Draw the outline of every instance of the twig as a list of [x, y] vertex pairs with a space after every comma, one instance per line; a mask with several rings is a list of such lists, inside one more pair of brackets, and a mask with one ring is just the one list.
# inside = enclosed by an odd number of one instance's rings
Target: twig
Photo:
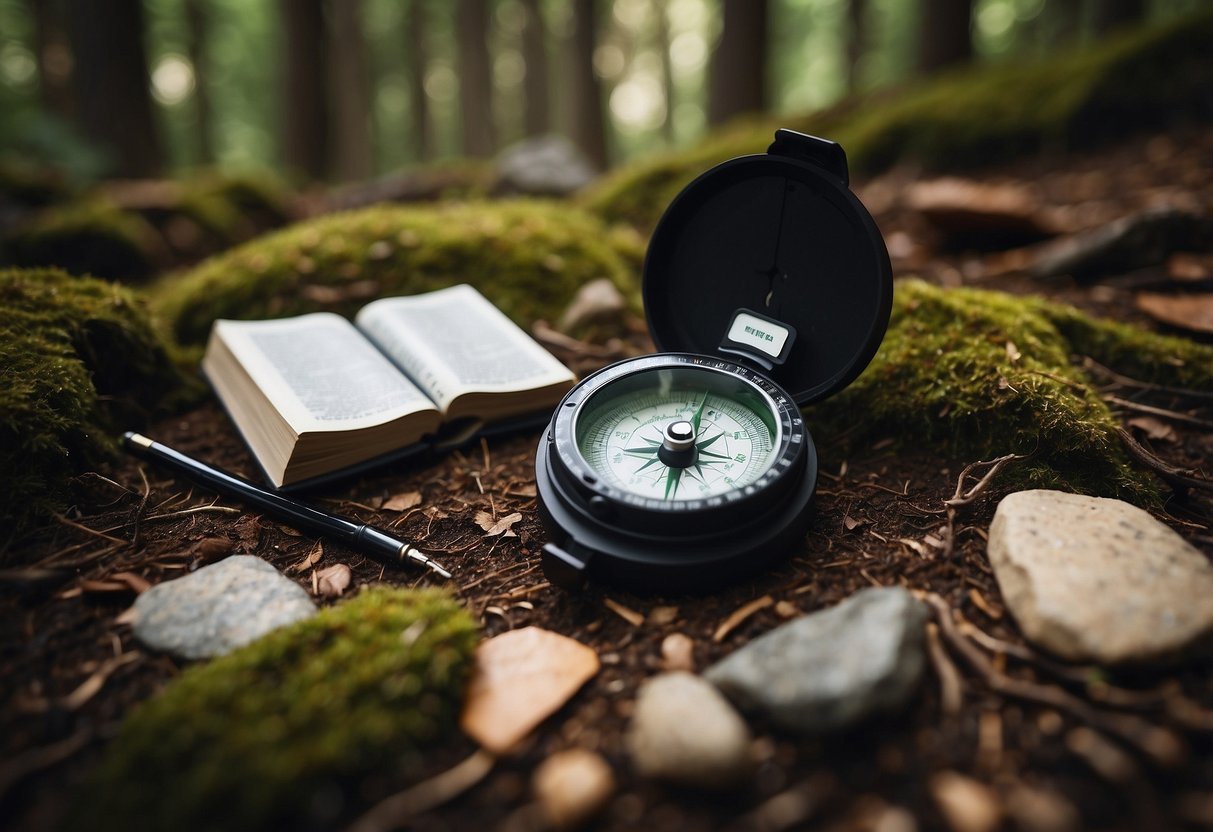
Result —
[[199, 506], [167, 513], [154, 515], [142, 519], [144, 523], [169, 519], [184, 516], [203, 513], [211, 513], [239, 514], [243, 511], [238, 508], [218, 505], [214, 504]]
[[951, 608], [943, 598], [934, 593], [919, 591], [918, 595], [931, 606], [943, 638], [971, 669], [978, 673], [993, 692], [1051, 707], [1099, 729], [1116, 735], [1141, 751], [1162, 767], [1172, 767], [1180, 763], [1186, 755], [1186, 747], [1174, 732], [1132, 715], [1103, 713], [1061, 688], [1009, 677], [997, 670], [973, 644], [958, 631], [952, 618]]
[[136, 548], [140, 545], [141, 539], [141, 518], [146, 510], [150, 494], [150, 485], [143, 467], [142, 465], [137, 468], [144, 487], [140, 502], [134, 513], [134, 527], [131, 542]]
[[494, 766], [495, 758], [486, 751], [480, 749], [452, 768], [383, 800], [358, 818], [347, 828], [346, 832], [384, 832], [402, 827], [409, 819], [439, 806], [458, 796], [482, 780]]
[[1213, 491], [1213, 481], [1193, 476], [1190, 471], [1175, 467], [1167, 463], [1148, 450], [1126, 430], [1118, 427], [1116, 431], [1130, 456], [1151, 470], [1161, 479], [1177, 490], [1185, 490], [1189, 488]]
[[127, 541], [120, 538], [116, 538], [101, 531], [95, 530], [71, 520], [64, 516], [59, 514], [55, 514], [56, 519], [63, 524], [99, 538], [115, 543], [126, 545]]
[[1175, 422], [1201, 428], [1207, 430], [1213, 430], [1213, 421], [1198, 418], [1180, 412], [1138, 403], [1112, 395], [1106, 395], [1103, 399], [1110, 404], [1132, 411], [1160, 417]]
[[1171, 387], [1140, 381], [1116, 372], [1089, 357], [1084, 357], [1082, 365], [1085, 370], [1092, 371], [1108, 379], [1119, 386], [1128, 387], [1146, 392], [1155, 392], [1192, 399], [1213, 401], [1213, 392]]
[[46, 746], [29, 750], [4, 762], [0, 767], [0, 798], [6, 797], [7, 792], [26, 777], [36, 772], [50, 767], [70, 757], [85, 746], [92, 738], [93, 734], [91, 729], [83, 729], [64, 739]]
[[751, 601], [737, 609], [724, 620], [714, 631], [712, 638], [715, 643], [720, 643], [735, 629], [753, 615], [775, 603], [771, 595], [765, 595]]
[[960, 713], [963, 704], [964, 684], [958, 670], [940, 643], [938, 625], [933, 622], [928, 622], [926, 630], [928, 654], [940, 683], [941, 706], [944, 713], [953, 716]]
[[[955, 491], [952, 498], [944, 501], [946, 512], [946, 524], [943, 534], [942, 557], [949, 558], [953, 555], [955, 547], [955, 523], [959, 508], [970, 505], [984, 492], [1003, 467], [1010, 462], [1026, 458], [1017, 454], [1008, 454], [992, 460], [972, 463], [964, 468], [958, 477]], [[966, 491], [964, 484], [975, 468], [989, 465], [989, 470], [977, 483]]]

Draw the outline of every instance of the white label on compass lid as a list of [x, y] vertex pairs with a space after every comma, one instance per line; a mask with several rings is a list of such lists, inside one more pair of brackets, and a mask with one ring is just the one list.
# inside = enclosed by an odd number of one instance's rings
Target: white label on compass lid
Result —
[[740, 310], [734, 318], [727, 336], [729, 341], [747, 346], [775, 358], [780, 357], [791, 330], [770, 320], [759, 318]]

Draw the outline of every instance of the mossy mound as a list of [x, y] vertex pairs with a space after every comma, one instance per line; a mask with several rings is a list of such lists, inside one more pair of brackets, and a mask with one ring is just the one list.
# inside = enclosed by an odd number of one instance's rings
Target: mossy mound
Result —
[[189, 668], [160, 694], [129, 714], [107, 756], [74, 808], [67, 827], [125, 830], [242, 830], [331, 828], [368, 799], [357, 789], [368, 776], [384, 791], [416, 777], [428, 748], [454, 731], [477, 631], [470, 616], [443, 592], [378, 587], [319, 612], [315, 617], [275, 632], [223, 658]]
[[942, 442], [950, 455], [971, 461], [1012, 453], [1031, 455], [1009, 475], [1025, 485], [1046, 486], [1146, 503], [1157, 500], [1157, 485], [1148, 473], [1131, 464], [1115, 431], [1119, 423], [1074, 361], [1084, 355], [1146, 381], [1213, 391], [1213, 347], [1092, 318], [1073, 308], [1040, 299], [972, 289], [944, 290], [916, 280], [898, 282], [889, 330], [872, 364], [850, 387], [809, 411], [808, 418], [822, 447], [838, 436], [853, 442], [893, 436], [905, 447]]
[[1208, 44], [1213, 41], [1213, 11], [1206, 11], [1161, 27], [1147, 29], [1037, 63], [1006, 63], [966, 69], [903, 88], [849, 100], [829, 109], [799, 117], [753, 119], [726, 126], [692, 149], [653, 157], [606, 175], [580, 197], [582, 206], [611, 222], [625, 222], [650, 230], [675, 195], [698, 174], [725, 159], [766, 150], [778, 126], [835, 139], [846, 149], [852, 173], [874, 173], [902, 160], [913, 160], [936, 169], [988, 164], [1046, 149], [1080, 149], [1123, 138], [1126, 132], [1167, 125], [1183, 119], [1205, 121], [1213, 119], [1213, 105], [1207, 91], [1213, 87], [1213, 63], [1207, 59]]
[[145, 423], [149, 410], [186, 385], [149, 320], [142, 299], [130, 291], [99, 280], [73, 277], [59, 270], [8, 270], [0, 271], [0, 374], [0, 505], [6, 537], [23, 530], [36, 518], [63, 507], [70, 493], [69, 480], [114, 452], [118, 431]]
[[326, 310], [349, 316], [371, 299], [387, 295], [414, 294], [462, 282], [474, 285], [515, 321], [526, 327], [537, 318], [554, 319], [583, 282], [602, 277], [610, 278], [639, 309], [638, 272], [644, 246], [637, 234], [625, 229], [609, 229], [592, 216], [562, 204], [523, 200], [503, 202], [457, 203], [428, 206], [378, 206], [300, 223], [204, 262], [190, 272], [166, 278], [153, 287], [153, 302], [173, 329], [173, 336], [185, 346], [203, 343], [215, 318], [268, 318]]
[[139, 282], [164, 269], [180, 263], [193, 262], [286, 223], [291, 218], [287, 191], [270, 175], [202, 172], [178, 181], [115, 182], [39, 212], [11, 232], [0, 245], [0, 258], [5, 264], [25, 267], [56, 266], [77, 275], [85, 274], [127, 282]]

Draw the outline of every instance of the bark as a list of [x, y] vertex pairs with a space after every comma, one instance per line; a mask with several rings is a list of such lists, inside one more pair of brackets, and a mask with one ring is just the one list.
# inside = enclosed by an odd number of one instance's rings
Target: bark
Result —
[[675, 99], [674, 75], [670, 51], [670, 36], [668, 10], [668, 0], [654, 0], [654, 11], [657, 23], [655, 35], [657, 48], [661, 61], [662, 85], [665, 98], [665, 117], [662, 124], [662, 134], [667, 144], [673, 144], [675, 139], [674, 122], [673, 118]]
[[723, 28], [720, 40], [713, 54], [710, 69], [708, 119], [710, 124], [719, 124], [737, 115], [765, 110], [767, 102], [766, 87], [766, 73], [768, 6], [767, 0], [723, 0]]
[[113, 162], [113, 174], [124, 177], [151, 177], [160, 173], [163, 165], [163, 151], [151, 99], [147, 58], [144, 43], [144, 18], [141, 0], [113, 0], [104, 4], [89, 0], [72, 0], [68, 5], [68, 23], [74, 59], [73, 79], [77, 104], [77, 121], [84, 135], [104, 150]]
[[972, 0], [924, 0], [920, 21], [920, 34], [919, 71], [926, 74], [948, 67], [968, 62], [972, 57], [971, 27], [972, 23]]
[[193, 97], [195, 110], [197, 143], [196, 158], [204, 165], [214, 161], [212, 104], [209, 91], [210, 67], [208, 56], [209, 34], [209, 15], [207, 4], [201, 0], [185, 0], [184, 9], [187, 28], [187, 50], [194, 74], [194, 88]]
[[847, 90], [852, 94], [860, 89], [860, 68], [867, 44], [867, 0], [848, 0], [848, 18], [849, 26], [846, 47]]
[[435, 152], [432, 119], [425, 84], [428, 61], [427, 37], [428, 27], [425, 0], [412, 0], [409, 8], [406, 37], [406, 51], [409, 73], [410, 102], [414, 136], [414, 146], [417, 158], [423, 161], [433, 158]]
[[64, 3], [60, 0], [25, 0], [34, 25], [34, 48], [38, 73], [40, 101], [45, 110], [70, 120], [74, 112], [74, 99], [72, 91], [72, 66], [73, 60], [64, 13]]
[[374, 171], [372, 139], [371, 87], [369, 54], [362, 26], [362, 0], [337, 0], [330, 5], [332, 29], [332, 60], [330, 64], [330, 89], [334, 147], [333, 171], [338, 181], [354, 181], [366, 178]]
[[522, 47], [525, 66], [524, 93], [525, 98], [524, 113], [524, 132], [529, 137], [547, 133], [551, 126], [548, 61], [547, 56], [547, 29], [543, 18], [540, 0], [523, 0], [523, 6], [526, 12], [526, 22], [522, 35]]
[[323, 0], [280, 0], [279, 9], [284, 31], [283, 82], [284, 86], [281, 145], [283, 159], [288, 168], [313, 179], [324, 180], [329, 174], [330, 137], [328, 85], [327, 79], [329, 50]]
[[486, 157], [492, 155], [496, 147], [496, 134], [492, 110], [493, 96], [491, 65], [487, 41], [490, 19], [487, 0], [459, 0], [456, 9], [456, 35], [459, 64], [459, 90], [463, 154], [472, 157]]
[[591, 163], [599, 169], [605, 169], [608, 160], [605, 117], [601, 87], [593, 65], [593, 56], [597, 45], [598, 3], [594, 0], [572, 0], [573, 28], [567, 51], [567, 65], [564, 88], [568, 98], [565, 110], [569, 120], [568, 135]]

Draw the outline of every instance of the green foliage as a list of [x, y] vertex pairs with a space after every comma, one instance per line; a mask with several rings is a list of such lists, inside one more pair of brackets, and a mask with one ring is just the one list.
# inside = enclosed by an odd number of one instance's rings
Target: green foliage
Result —
[[595, 278], [609, 277], [639, 308], [637, 273], [644, 245], [633, 232], [607, 228], [594, 217], [562, 204], [520, 200], [494, 203], [457, 203], [428, 206], [380, 206], [311, 220], [254, 241], [205, 262], [186, 274], [168, 277], [152, 287], [154, 303], [172, 325], [175, 338], [187, 346], [203, 343], [215, 318], [267, 318], [327, 310], [349, 316], [374, 297], [418, 293], [462, 282], [473, 284], [509, 316], [526, 327], [537, 318], [554, 319], [580, 285]]
[[1071, 359], [1081, 354], [1150, 381], [1213, 390], [1213, 348], [1115, 323], [1095, 320], [1072, 308], [1043, 300], [970, 289], [944, 290], [913, 279], [898, 283], [889, 330], [873, 362], [853, 385], [810, 411], [809, 419], [820, 439], [845, 435], [852, 441], [894, 436], [904, 447], [944, 442], [948, 452], [965, 460], [987, 459], [1008, 453], [1031, 454], [1031, 458], [1014, 471], [1024, 485], [1047, 486], [1146, 503], [1157, 500], [1157, 487], [1149, 476], [1129, 462], [1115, 430], [1119, 423]]
[[148, 319], [141, 298], [126, 290], [100, 280], [72, 277], [58, 270], [8, 270], [0, 270], [0, 304], [6, 313], [0, 317], [0, 472], [0, 510], [6, 535], [18, 533], [49, 511], [62, 510], [70, 492], [69, 480], [114, 451], [117, 432], [145, 422], [149, 409], [171, 392], [182, 389], [183, 382]]
[[392, 786], [416, 777], [427, 749], [453, 732], [478, 631], [469, 614], [443, 592], [376, 587], [322, 611], [310, 619], [272, 633], [227, 656], [191, 668], [128, 717], [99, 770], [77, 804], [68, 827], [123, 830], [240, 830], [329, 828], [367, 799], [356, 791], [361, 777], [375, 777]]
[[1097, 46], [1034, 63], [1006, 63], [966, 69], [895, 90], [880, 92], [807, 116], [755, 119], [730, 125], [688, 151], [653, 157], [605, 176], [580, 198], [583, 206], [611, 222], [625, 222], [650, 230], [671, 200], [695, 175], [731, 157], [764, 151], [778, 126], [835, 139], [846, 149], [852, 173], [874, 173], [906, 159], [937, 168], [987, 164], [1013, 156], [1051, 149], [1091, 147], [1139, 130], [1184, 119], [1212, 117], [1207, 92], [1213, 85], [1213, 64], [1207, 60], [1208, 43], [1213, 42], [1213, 12], [1207, 11], [1162, 27], [1135, 32]]

